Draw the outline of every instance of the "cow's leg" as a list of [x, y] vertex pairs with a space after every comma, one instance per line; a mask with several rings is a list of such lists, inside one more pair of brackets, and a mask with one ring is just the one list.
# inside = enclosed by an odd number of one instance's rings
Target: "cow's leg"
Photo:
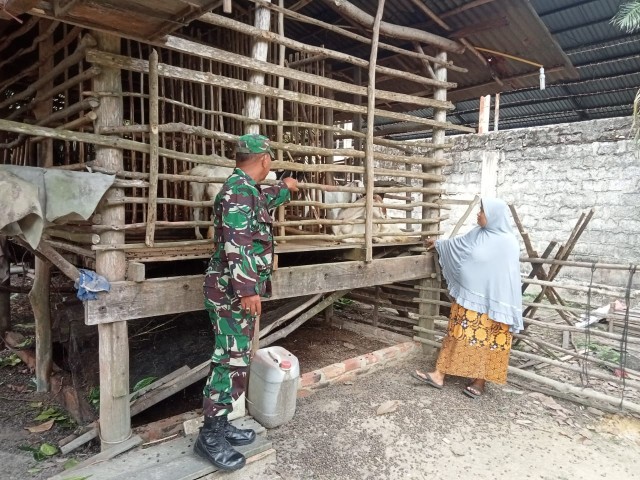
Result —
[[[205, 191], [205, 185], [195, 182], [190, 182], [191, 193], [191, 197], [194, 202], [196, 201], [198, 202], [202, 201]], [[193, 210], [193, 220], [197, 222], [200, 221], [201, 217], [202, 207], [196, 206]], [[195, 238], [202, 241], [203, 237], [198, 226], [195, 226]]]

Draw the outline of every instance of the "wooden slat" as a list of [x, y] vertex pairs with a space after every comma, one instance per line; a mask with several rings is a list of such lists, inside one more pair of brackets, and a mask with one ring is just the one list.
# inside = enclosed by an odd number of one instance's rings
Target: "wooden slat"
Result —
[[[168, 442], [159, 444], [145, 449], [138, 449], [131, 451], [105, 462], [88, 466], [84, 468], [77, 468], [54, 477], [55, 480], [63, 480], [69, 478], [89, 478], [93, 480], [129, 480], [133, 479], [148, 480], [192, 480], [201, 478], [216, 471], [216, 467], [198, 456], [192, 450], [197, 435], [189, 435]], [[254, 456], [272, 448], [272, 444], [264, 434], [264, 428], [255, 422], [245, 418], [231, 422], [237, 426], [247, 426], [260, 432], [255, 442], [248, 446], [234, 447], [249, 459]], [[248, 422], [248, 425], [240, 425]]]
[[[223, 88], [242, 91], [246, 93], [263, 95], [301, 103], [311, 105], [321, 104], [326, 107], [330, 107], [342, 111], [353, 113], [366, 114], [366, 107], [301, 93], [297, 93], [268, 86], [253, 84], [245, 81], [233, 79], [207, 72], [201, 72], [164, 64], [159, 64], [159, 74], [166, 78], [214, 85]], [[95, 50], [90, 50], [87, 54], [87, 60], [92, 63], [109, 67], [114, 67], [139, 72], [148, 73], [148, 62], [144, 60], [134, 59], [119, 55], [108, 54]], [[419, 124], [465, 132], [475, 132], [471, 128], [444, 122], [386, 110], [376, 109], [376, 116], [397, 120], [414, 122]]]
[[[273, 295], [270, 299], [277, 299], [371, 286], [378, 284], [423, 278], [432, 272], [431, 255], [417, 255], [397, 258], [377, 259], [368, 264], [355, 261], [325, 264], [321, 268], [317, 265], [281, 268], [273, 274]], [[98, 294], [98, 299], [90, 302], [85, 302], [85, 323], [91, 325], [143, 318], [153, 316], [203, 310], [202, 286], [203, 275], [185, 276], [154, 279], [141, 282], [113, 282], [109, 293]]]

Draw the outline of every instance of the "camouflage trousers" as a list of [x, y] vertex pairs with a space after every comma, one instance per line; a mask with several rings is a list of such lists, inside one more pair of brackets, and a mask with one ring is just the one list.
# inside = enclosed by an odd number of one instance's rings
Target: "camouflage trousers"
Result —
[[217, 416], [228, 415], [233, 409], [232, 402], [236, 400], [246, 391], [251, 349], [251, 341], [254, 333], [255, 319], [248, 315], [242, 310], [239, 298], [227, 298], [222, 302], [215, 302], [205, 296], [205, 306], [210, 318], [215, 336], [214, 349], [211, 359], [212, 363], [211, 370], [203, 392], [203, 408], [205, 416]]

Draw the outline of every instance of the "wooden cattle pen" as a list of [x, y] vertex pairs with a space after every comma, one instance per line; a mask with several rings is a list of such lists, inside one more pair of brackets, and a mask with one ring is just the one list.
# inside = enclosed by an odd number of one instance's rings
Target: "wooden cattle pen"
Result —
[[[10, 166], [108, 176], [114, 181], [90, 218], [46, 224], [39, 245], [30, 245], [19, 235], [9, 240], [35, 253], [35, 276], [30, 298], [36, 322], [36, 378], [39, 391], [51, 389], [52, 345], [49, 288], [53, 267], [74, 281], [83, 269], [93, 270], [110, 282], [110, 291], [83, 303], [85, 324], [97, 328], [99, 339], [100, 391], [99, 429], [94, 425], [72, 444], [99, 436], [103, 448], [118, 452], [136, 445], [139, 439], [131, 438], [131, 417], [149, 404], [130, 395], [128, 320], [202, 310], [203, 268], [213, 248], [209, 240], [196, 238], [195, 230], [209, 227], [212, 198], [193, 198], [194, 185], [221, 184], [220, 167], [233, 167], [234, 141], [244, 133], [260, 133], [270, 137], [277, 156], [272, 168], [300, 175], [302, 192], [274, 213], [277, 265], [273, 278], [273, 300], [296, 298], [296, 306], [260, 326], [261, 346], [270, 344], [347, 294], [354, 300], [370, 304], [371, 324], [411, 335], [431, 348], [439, 343], [449, 302], [433, 255], [421, 246], [426, 237], [444, 235], [441, 223], [452, 203], [443, 188], [447, 134], [475, 132], [473, 128], [451, 122], [452, 98], [466, 98], [506, 88], [493, 67], [467, 39], [475, 31], [457, 23], [457, 14], [482, 11], [475, 35], [493, 48], [506, 48], [524, 36], [523, 46], [549, 65], [549, 82], [573, 70], [524, 2], [469, 2], [440, 17], [418, 0], [363, 2], [338, 0], [306, 1], [226, 0], [52, 1], [8, 0], [5, 10], [13, 17], [0, 22], [0, 174]], [[591, 370], [592, 377], [614, 384], [621, 393], [640, 384], [640, 373], [623, 362], [638, 340], [631, 302], [638, 291], [566, 284], [555, 278], [561, 268], [630, 268], [606, 264], [568, 264], [570, 253], [591, 217], [583, 216], [568, 241], [553, 254], [555, 242], [540, 256], [533, 250], [514, 210], [531, 268], [522, 285], [541, 289], [524, 313], [530, 329], [517, 338], [532, 349], [514, 349], [514, 357], [522, 362], [511, 373], [543, 384], [546, 378], [525, 369], [545, 363], [577, 374], [592, 364], [621, 370], [621, 376]], [[597, 321], [608, 321], [609, 331], [601, 332], [591, 323], [592, 305], [572, 306], [557, 293], [563, 289], [596, 295], [605, 303], [627, 296], [625, 305], [600, 314]], [[620, 344], [620, 362], [596, 358], [589, 344], [571, 349], [574, 334]], [[167, 396], [184, 388], [184, 374], [193, 381], [206, 376], [207, 363], [165, 379]], [[537, 82], [538, 70], [519, 65], [508, 76], [511, 89]], [[408, 4], [452, 36], [433, 35], [427, 27], [412, 28]], [[549, 379], [546, 387], [583, 401], [586, 389]], [[0, 334], [8, 329], [8, 292], [0, 289]], [[610, 406], [617, 403], [612, 393], [586, 393]], [[216, 175], [193, 174], [193, 168], [216, 167]], [[494, 7], [505, 14], [507, 24], [496, 25]], [[321, 13], [330, 9], [340, 22], [328, 22]], [[618, 405], [637, 411], [637, 404], [625, 398]], [[559, 312], [560, 318], [535, 314], [541, 309]], [[0, 282], [9, 263], [0, 255]], [[506, 29], [501, 35], [477, 36], [500, 27]], [[550, 331], [559, 338], [538, 338], [539, 331]], [[398, 134], [415, 133], [419, 140], [398, 138]], [[466, 203], [468, 216], [477, 205], [477, 199]], [[383, 13], [391, 11], [396, 22], [383, 21]], [[507, 39], [503, 45], [491, 45], [496, 37]], [[204, 209], [204, 215], [195, 218], [195, 209]], [[586, 327], [577, 325], [585, 312]], [[402, 314], [381, 310], [391, 306]]]
[[[360, 24], [372, 35], [361, 35], [298, 13], [297, 9], [260, 0], [236, 2], [168, 2], [149, 3], [146, 17], [140, 6], [98, 6], [81, 2], [43, 2], [21, 21], [6, 25], [0, 45], [4, 60], [0, 82], [0, 158], [5, 165], [90, 172], [115, 176], [115, 181], [89, 220], [48, 225], [38, 246], [34, 287], [30, 296], [37, 322], [37, 376], [39, 389], [48, 390], [51, 367], [51, 338], [48, 291], [51, 264], [75, 281], [80, 267], [94, 270], [110, 282], [111, 291], [85, 303], [85, 322], [98, 328], [100, 344], [100, 436], [104, 448], [121, 443], [130, 436], [129, 372], [127, 320], [202, 309], [202, 264], [212, 251], [211, 242], [194, 238], [194, 228], [209, 226], [209, 219], [193, 220], [193, 208], [210, 208], [213, 199], [191, 199], [190, 183], [221, 183], [225, 178], [189, 174], [195, 165], [233, 167], [233, 143], [240, 134], [258, 132], [270, 137], [278, 156], [272, 168], [304, 173], [303, 193], [275, 214], [278, 267], [274, 275], [274, 299], [335, 292], [315, 307], [326, 307], [352, 288], [423, 279], [431, 273], [431, 258], [413, 250], [428, 235], [438, 235], [444, 207], [441, 201], [446, 130], [469, 133], [474, 129], [447, 123], [447, 90], [457, 85], [447, 79], [448, 71], [466, 72], [447, 58], [447, 53], [463, 51], [462, 44], [419, 30], [381, 22], [384, 0], [375, 19], [347, 2], [335, 2], [347, 22]], [[431, 139], [410, 143], [375, 136], [375, 119], [409, 123]], [[344, 40], [332, 41], [332, 48], [304, 41], [309, 28], [348, 40], [366, 54], [354, 55], [338, 48]], [[418, 63], [425, 74], [416, 74], [406, 62], [405, 68], [376, 65], [379, 50]], [[364, 215], [354, 219], [329, 218], [328, 212], [361, 208]], [[397, 90], [376, 88], [379, 75], [396, 80]], [[363, 198], [327, 204], [326, 192]], [[332, 227], [342, 225], [360, 226], [357, 233], [334, 234]], [[352, 139], [353, 148], [336, 149], [338, 140]], [[396, 219], [380, 213], [384, 207], [403, 213]], [[405, 83], [419, 86], [420, 93], [408, 93]], [[429, 109], [430, 115], [410, 114], [416, 108]], [[381, 33], [396, 40], [388, 44], [378, 40]], [[382, 197], [400, 199], [400, 204], [383, 203]], [[413, 41], [415, 49], [396, 45]], [[285, 20], [294, 27], [285, 32]]]

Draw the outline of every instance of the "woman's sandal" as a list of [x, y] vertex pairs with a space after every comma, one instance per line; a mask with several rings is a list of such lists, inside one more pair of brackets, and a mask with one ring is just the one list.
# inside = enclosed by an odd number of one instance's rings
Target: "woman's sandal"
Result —
[[471, 398], [475, 399], [483, 395], [484, 391], [478, 388], [473, 386], [473, 384], [466, 386], [463, 392], [463, 393]]
[[429, 373], [423, 373], [421, 376], [417, 370], [411, 373], [412, 378], [413, 377], [428, 385], [437, 389], [442, 389], [443, 385], [436, 383], [431, 377]]

